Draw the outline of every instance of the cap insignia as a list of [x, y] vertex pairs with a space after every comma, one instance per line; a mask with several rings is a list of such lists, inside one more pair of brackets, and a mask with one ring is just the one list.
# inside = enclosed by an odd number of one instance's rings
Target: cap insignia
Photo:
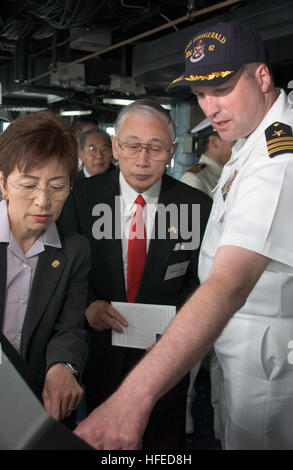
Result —
[[193, 52], [193, 53], [190, 57], [190, 61], [194, 63], [199, 61], [205, 57], [204, 51], [204, 47], [205, 47], [202, 40], [199, 40], [195, 46]]

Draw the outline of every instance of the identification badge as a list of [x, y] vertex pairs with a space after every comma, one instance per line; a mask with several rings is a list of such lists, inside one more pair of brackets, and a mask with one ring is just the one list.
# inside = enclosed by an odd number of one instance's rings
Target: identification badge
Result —
[[186, 273], [190, 260], [171, 265], [168, 267], [166, 272], [164, 280], [167, 280], [182, 276]]

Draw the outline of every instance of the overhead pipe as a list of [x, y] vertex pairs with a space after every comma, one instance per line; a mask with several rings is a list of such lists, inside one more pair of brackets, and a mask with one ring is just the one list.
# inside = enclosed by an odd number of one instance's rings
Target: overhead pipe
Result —
[[57, 47], [58, 41], [57, 43], [58, 36], [58, 32], [56, 28], [55, 27], [53, 31], [52, 42], [52, 57], [51, 68], [51, 72], [55, 72], [57, 68]]
[[28, 42], [26, 38], [21, 38], [23, 39], [19, 39], [16, 43], [15, 52], [15, 63], [14, 61], [15, 68], [15, 72], [14, 79], [15, 83], [21, 83], [27, 80], [28, 76]]
[[[117, 49], [126, 45], [162, 31], [176, 25], [194, 18], [231, 5], [242, 2], [244, 0], [226, 0], [214, 5], [210, 6], [202, 9], [198, 11], [194, 11], [189, 14], [185, 15], [174, 20], [157, 27], [128, 39], [125, 40], [101, 50], [90, 54], [73, 61], [65, 64], [59, 67], [56, 71], [56, 73], [71, 65], [78, 64], [111, 51]], [[23, 82], [23, 85], [29, 85], [35, 81], [43, 78], [51, 74], [50, 70], [28, 80]]]

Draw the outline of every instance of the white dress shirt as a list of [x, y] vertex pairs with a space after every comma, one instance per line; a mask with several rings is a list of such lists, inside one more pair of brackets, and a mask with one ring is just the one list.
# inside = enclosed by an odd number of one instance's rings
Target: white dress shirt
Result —
[[[119, 177], [120, 191], [120, 217], [121, 225], [122, 247], [124, 271], [125, 282], [127, 278], [127, 265], [128, 243], [131, 222], [136, 209], [135, 200], [139, 194], [129, 186], [121, 172], [120, 173]], [[143, 210], [146, 232], [146, 250], [148, 251], [150, 240], [151, 240], [158, 200], [161, 188], [161, 179], [153, 185], [145, 192], [141, 193], [146, 203]]]
[[89, 173], [84, 165], [82, 168], [82, 170], [86, 178], [93, 176], [90, 174]]

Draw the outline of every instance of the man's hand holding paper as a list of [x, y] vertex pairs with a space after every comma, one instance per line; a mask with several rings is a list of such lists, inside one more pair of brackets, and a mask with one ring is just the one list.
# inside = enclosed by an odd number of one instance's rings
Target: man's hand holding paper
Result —
[[115, 332], [119, 333], [123, 333], [124, 329], [121, 327], [127, 327], [128, 324], [126, 318], [125, 318], [107, 302], [102, 300], [99, 300], [92, 302], [85, 312], [86, 317], [88, 322], [91, 327], [98, 331], [101, 331], [112, 328]]

